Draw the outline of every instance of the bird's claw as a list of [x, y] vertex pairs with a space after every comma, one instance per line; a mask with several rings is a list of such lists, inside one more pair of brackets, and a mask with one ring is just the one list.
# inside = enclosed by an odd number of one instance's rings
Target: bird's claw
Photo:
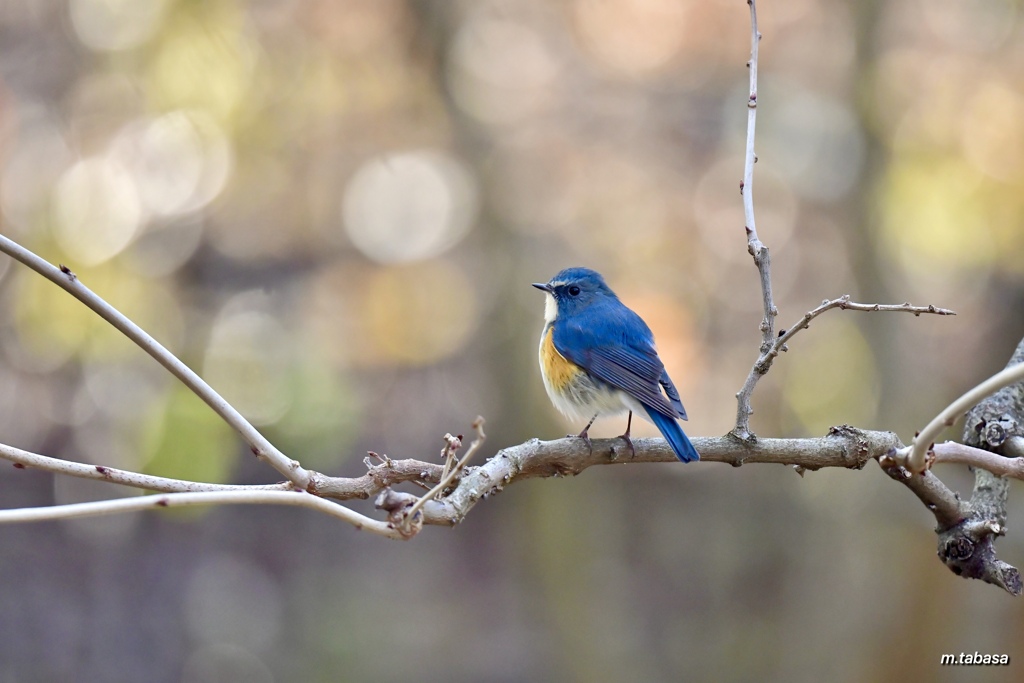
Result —
[[585, 429], [577, 435], [567, 435], [570, 437], [574, 437], [582, 440], [586, 443], [590, 455], [594, 454], [593, 453], [593, 445], [588, 433], [589, 426], [588, 429]]
[[631, 453], [631, 459], [635, 459], [636, 456], [635, 447], [628, 433], [619, 436], [616, 438], [623, 440], [629, 448]]

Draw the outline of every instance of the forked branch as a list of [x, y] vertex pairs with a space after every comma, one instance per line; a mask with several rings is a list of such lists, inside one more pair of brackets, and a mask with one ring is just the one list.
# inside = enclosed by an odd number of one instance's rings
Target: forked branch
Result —
[[823, 301], [819, 306], [804, 314], [800, 321], [787, 329], [781, 331], [781, 335], [766, 347], [762, 346], [761, 353], [748, 374], [743, 386], [736, 396], [738, 402], [737, 423], [732, 432], [736, 437], [746, 440], [754, 438], [749, 429], [749, 418], [752, 413], [751, 400], [752, 393], [758, 381], [767, 373], [776, 357], [782, 352], [788, 350], [787, 343], [800, 331], [809, 327], [811, 321], [823, 313], [833, 309], [878, 312], [899, 312], [910, 313], [916, 316], [923, 314], [945, 315], [955, 315], [954, 311], [929, 305], [925, 306], [914, 306], [909, 303], [895, 304], [865, 304], [850, 301], [850, 295], [845, 295], [835, 299]]

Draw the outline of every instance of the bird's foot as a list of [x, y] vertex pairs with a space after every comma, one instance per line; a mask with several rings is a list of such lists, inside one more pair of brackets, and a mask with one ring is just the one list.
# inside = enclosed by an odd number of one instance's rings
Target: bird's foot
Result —
[[583, 440], [586, 444], [588, 448], [589, 454], [593, 455], [593, 445], [588, 433], [589, 424], [587, 428], [586, 428], [577, 435], [566, 435], [569, 437], [574, 437]]
[[624, 440], [631, 452], [631, 459], [635, 459], [636, 454], [634, 445], [630, 437], [631, 433], [632, 411], [629, 412], [626, 431], [617, 438]]
[[[587, 445], [590, 455], [593, 455], [593, 446], [588, 433], [590, 428], [596, 419], [598, 415], [595, 414], [580, 433], [575, 437], [583, 440]], [[574, 436], [570, 434], [567, 438]]]
[[635, 448], [630, 436], [628, 432], [617, 437], [619, 439], [623, 440], [629, 448], [631, 455], [631, 459], [634, 459], [636, 456]]

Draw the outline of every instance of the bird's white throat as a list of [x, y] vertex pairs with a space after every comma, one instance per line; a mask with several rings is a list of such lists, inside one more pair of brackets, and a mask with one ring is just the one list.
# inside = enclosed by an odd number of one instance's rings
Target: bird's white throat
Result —
[[546, 293], [545, 304], [545, 312], [544, 314], [546, 323], [551, 323], [557, 318], [557, 303], [553, 295], [549, 293]]

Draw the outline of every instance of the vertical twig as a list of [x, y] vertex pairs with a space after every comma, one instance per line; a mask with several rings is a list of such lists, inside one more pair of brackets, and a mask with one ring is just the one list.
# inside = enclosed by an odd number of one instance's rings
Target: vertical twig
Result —
[[763, 298], [764, 315], [760, 327], [762, 333], [761, 356], [737, 397], [737, 419], [733, 434], [745, 440], [750, 439], [749, 418], [752, 413], [750, 397], [757, 380], [768, 370], [763, 361], [772, 348], [775, 335], [775, 317], [778, 312], [773, 301], [771, 285], [769, 250], [758, 238], [754, 214], [753, 195], [753, 171], [757, 158], [755, 152], [755, 140], [757, 105], [757, 75], [760, 34], [757, 21], [756, 0], [747, 0], [750, 9], [751, 23], [751, 52], [748, 64], [749, 78], [748, 113], [744, 173], [741, 189], [744, 204], [745, 226], [748, 249], [759, 271]]
[[761, 324], [762, 338], [762, 353], [766, 352], [774, 339], [774, 321], [777, 311], [772, 300], [769, 249], [759, 240], [756, 228], [753, 199], [753, 171], [757, 158], [755, 150], [755, 142], [758, 88], [758, 58], [761, 35], [758, 29], [756, 5], [755, 0], [748, 0], [751, 18], [751, 52], [748, 64], [749, 78], [748, 113], [744, 173], [741, 189], [744, 204], [745, 226], [749, 252], [753, 258], [760, 272], [764, 309], [764, 317]]

